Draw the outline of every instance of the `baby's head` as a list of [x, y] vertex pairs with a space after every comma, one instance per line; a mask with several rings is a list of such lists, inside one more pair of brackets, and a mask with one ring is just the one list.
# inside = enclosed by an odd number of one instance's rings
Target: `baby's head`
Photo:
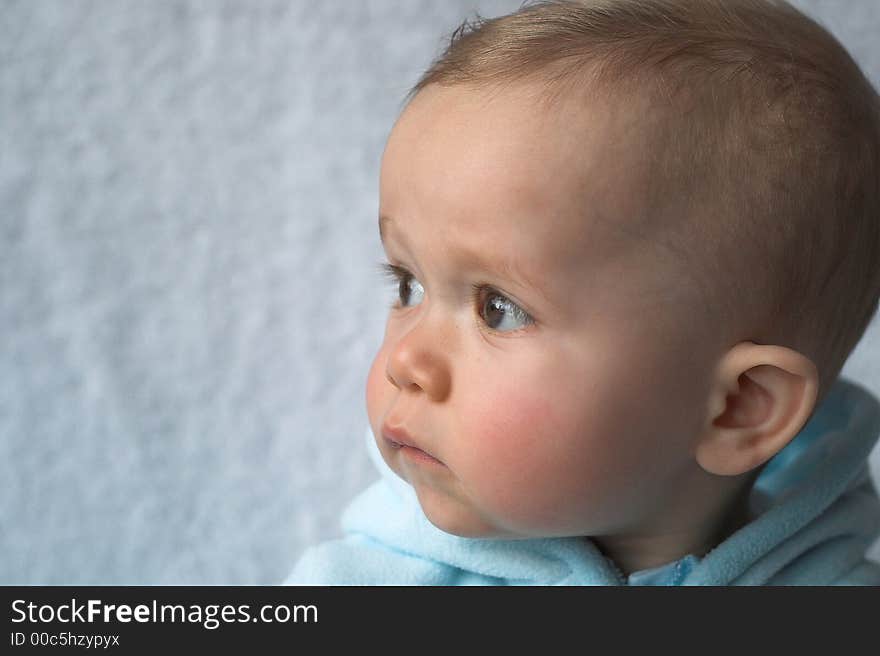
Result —
[[507, 17], [464, 25], [416, 86], [388, 141], [381, 169], [380, 230], [398, 294], [367, 384], [368, 414], [381, 454], [395, 472], [412, 484], [429, 521], [453, 534], [476, 537], [589, 536], [627, 571], [650, 567], [690, 553], [701, 555], [743, 522], [749, 488], [761, 467], [799, 432], [833, 381], [877, 308], [880, 252], [880, 117], [877, 95], [841, 46], [825, 31], [784, 3], [759, 1], [600, 0], [532, 4]]

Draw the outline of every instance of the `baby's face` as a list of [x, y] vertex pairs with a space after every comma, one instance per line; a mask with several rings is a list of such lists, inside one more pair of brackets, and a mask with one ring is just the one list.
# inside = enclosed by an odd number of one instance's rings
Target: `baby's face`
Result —
[[428, 87], [407, 107], [389, 137], [381, 169], [380, 211], [384, 249], [401, 282], [367, 384], [368, 415], [381, 454], [392, 469], [412, 485], [429, 520], [444, 531], [463, 536], [504, 537], [591, 535], [637, 531], [661, 519], [658, 509], [676, 507], [697, 467], [692, 450], [707, 421], [708, 345], [671, 258], [632, 236], [636, 217], [648, 216], [641, 194], [648, 170], [630, 112], [583, 107], [551, 114], [541, 111], [522, 86], [491, 99], [484, 93], [463, 88]]

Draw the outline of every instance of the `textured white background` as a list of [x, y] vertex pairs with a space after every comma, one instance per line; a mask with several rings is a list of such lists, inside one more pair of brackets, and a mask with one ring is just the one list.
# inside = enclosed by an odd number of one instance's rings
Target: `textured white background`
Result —
[[[397, 1], [0, 0], [0, 584], [260, 584], [280, 581], [306, 545], [338, 534], [338, 513], [374, 476], [361, 445], [366, 421], [363, 384], [372, 354], [380, 341], [391, 291], [374, 271], [381, 254], [376, 229], [378, 167], [382, 149], [405, 92], [464, 17], [512, 12], [520, 0]], [[880, 72], [880, 2], [798, 1], [841, 39], [877, 85]], [[880, 330], [876, 321], [843, 372], [880, 393]]]

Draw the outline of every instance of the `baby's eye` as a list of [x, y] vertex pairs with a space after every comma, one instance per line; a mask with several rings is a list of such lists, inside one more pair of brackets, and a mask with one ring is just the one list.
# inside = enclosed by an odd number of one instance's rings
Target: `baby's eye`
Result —
[[393, 283], [396, 284], [398, 297], [396, 307], [406, 307], [420, 303], [424, 295], [424, 290], [422, 285], [404, 268], [394, 265], [386, 263], [381, 263], [380, 267], [383, 273], [390, 278]]
[[419, 304], [424, 296], [424, 288], [411, 274], [407, 273], [399, 278], [398, 291], [398, 296], [401, 306], [406, 307]]
[[485, 295], [480, 305], [480, 315], [488, 327], [499, 332], [508, 332], [518, 330], [534, 323], [532, 317], [515, 303], [504, 296], [495, 292], [489, 291]]

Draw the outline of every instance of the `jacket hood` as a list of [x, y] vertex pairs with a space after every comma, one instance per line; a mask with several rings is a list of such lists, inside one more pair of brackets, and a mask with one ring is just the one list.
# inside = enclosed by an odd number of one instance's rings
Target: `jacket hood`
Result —
[[821, 585], [848, 581], [850, 576], [873, 575], [876, 568], [865, 564], [864, 554], [880, 532], [880, 503], [869, 473], [868, 458], [880, 434], [880, 403], [866, 388], [840, 377], [797, 436], [769, 462], [757, 480], [750, 498], [752, 521], [709, 552], [685, 580], [685, 584], [721, 585], [733, 583], [747, 585], [772, 584], [786, 585], [799, 584]]

